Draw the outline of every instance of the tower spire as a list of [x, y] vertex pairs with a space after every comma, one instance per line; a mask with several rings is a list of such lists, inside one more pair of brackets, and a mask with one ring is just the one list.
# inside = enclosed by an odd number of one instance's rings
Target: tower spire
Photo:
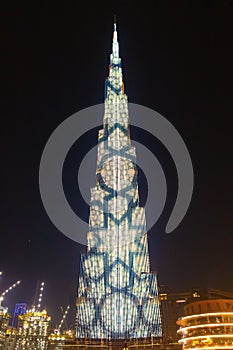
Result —
[[117, 32], [116, 19], [116, 15], [114, 15], [114, 24], [113, 35], [112, 50], [112, 54], [113, 58], [119, 58], [119, 46]]
[[113, 31], [112, 48], [112, 52], [110, 56], [110, 58], [109, 73], [105, 83], [105, 100], [108, 99], [113, 100], [116, 96], [124, 94], [124, 87], [122, 75], [121, 63], [121, 59], [119, 56], [119, 49], [118, 36], [116, 22], [116, 16], [114, 16], [114, 26]]

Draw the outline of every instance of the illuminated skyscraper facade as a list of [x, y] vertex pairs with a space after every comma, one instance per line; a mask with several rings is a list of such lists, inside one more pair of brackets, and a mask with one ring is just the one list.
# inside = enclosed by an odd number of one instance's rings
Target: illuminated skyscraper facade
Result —
[[144, 208], [139, 205], [136, 158], [135, 148], [131, 146], [129, 132], [129, 124], [128, 103], [123, 84], [121, 62], [119, 55], [119, 46], [117, 37], [116, 24], [114, 24], [112, 51], [110, 58], [109, 75], [105, 84], [105, 106], [103, 122], [103, 129], [99, 131], [96, 179], [96, 186], [91, 189], [91, 198], [87, 253], [81, 256], [79, 284], [77, 303], [77, 337], [95, 339], [115, 339], [161, 337], [161, 326], [157, 285], [157, 278], [155, 274], [150, 273], [150, 269]]

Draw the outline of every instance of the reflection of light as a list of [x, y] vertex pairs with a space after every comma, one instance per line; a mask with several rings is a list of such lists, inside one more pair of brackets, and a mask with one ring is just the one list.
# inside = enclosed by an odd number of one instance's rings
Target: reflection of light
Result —
[[176, 300], [176, 303], [182, 303], [186, 302], [186, 299], [179, 299], [181, 300]]

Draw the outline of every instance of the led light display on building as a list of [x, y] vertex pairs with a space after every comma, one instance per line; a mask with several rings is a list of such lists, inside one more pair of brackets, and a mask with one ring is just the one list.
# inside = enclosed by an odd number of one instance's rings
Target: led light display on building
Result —
[[18, 318], [18, 316], [23, 314], [26, 313], [27, 305], [26, 303], [17, 303], [15, 306], [14, 312], [12, 320], [12, 326], [15, 327], [17, 326]]
[[124, 91], [122, 76], [121, 60], [119, 56], [119, 47], [117, 37], [116, 24], [114, 24], [112, 51], [110, 58], [109, 74], [105, 84], [105, 108], [103, 122], [103, 129], [99, 131], [96, 179], [96, 187], [91, 189], [91, 199], [87, 253], [81, 256], [79, 284], [77, 303], [77, 338], [106, 339], [161, 337], [161, 325], [156, 275], [150, 272], [146, 225], [144, 208], [139, 206], [136, 158], [135, 148], [131, 146], [129, 134], [129, 118], [127, 97]]

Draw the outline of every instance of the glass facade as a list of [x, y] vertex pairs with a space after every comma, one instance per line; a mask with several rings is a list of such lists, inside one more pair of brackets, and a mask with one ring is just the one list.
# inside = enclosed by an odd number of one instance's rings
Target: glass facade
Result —
[[103, 121], [103, 129], [99, 131], [96, 179], [96, 186], [91, 189], [91, 196], [87, 254], [81, 255], [79, 284], [77, 302], [77, 338], [101, 339], [142, 338], [154, 336], [161, 337], [161, 325], [157, 284], [157, 278], [155, 274], [150, 273], [150, 269], [144, 208], [139, 205], [136, 158], [135, 148], [131, 146], [129, 132], [129, 122], [128, 103], [123, 84], [121, 63], [115, 23], [113, 37], [112, 52], [110, 59], [109, 74], [105, 84], [105, 107]]

